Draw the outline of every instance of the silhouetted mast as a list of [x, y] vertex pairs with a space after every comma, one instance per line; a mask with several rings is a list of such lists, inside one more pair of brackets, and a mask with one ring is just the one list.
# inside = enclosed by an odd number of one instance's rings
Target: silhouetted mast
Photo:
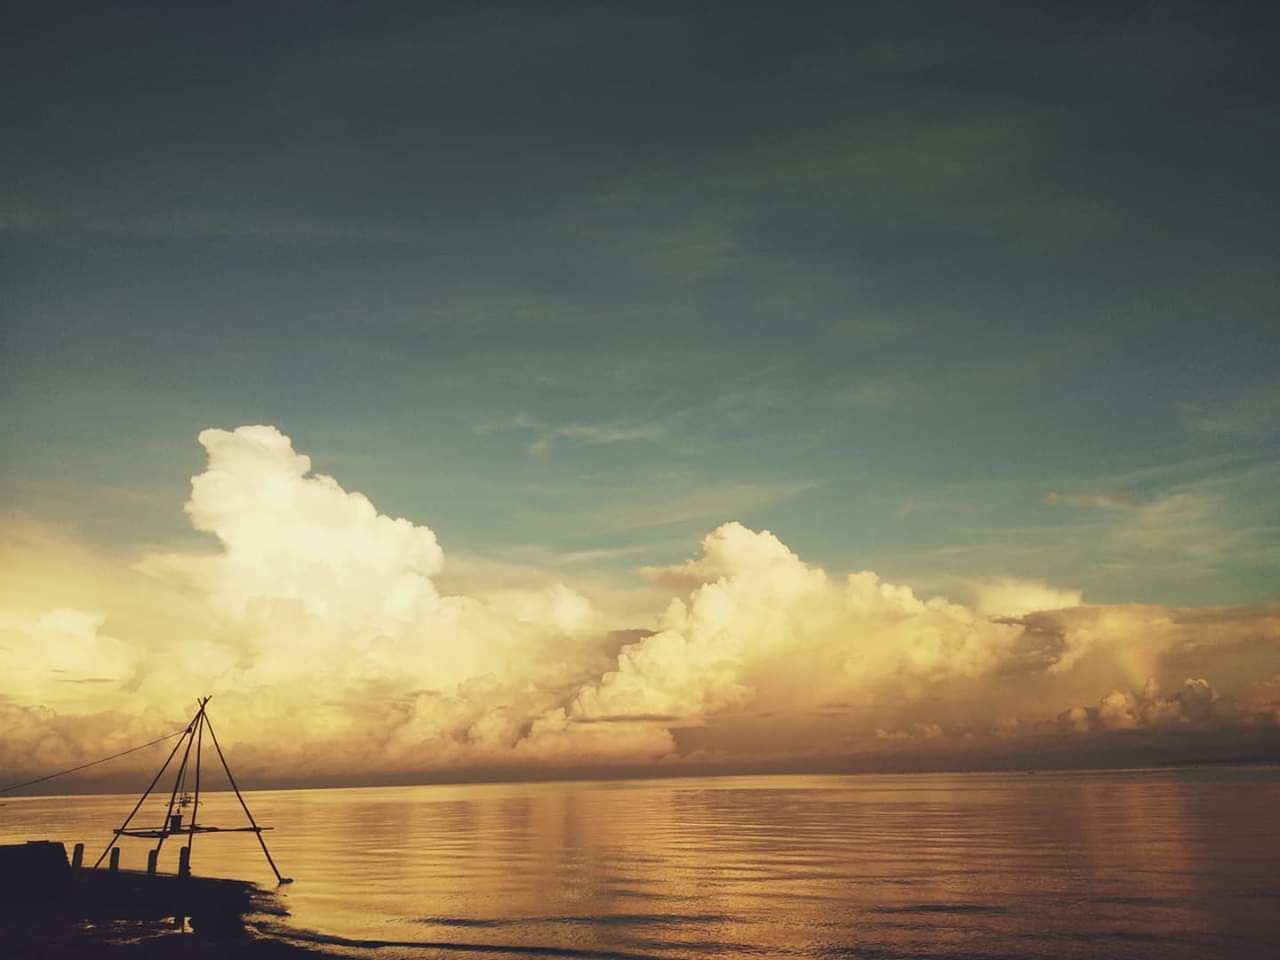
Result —
[[[199, 708], [153, 779], [121, 826], [114, 831], [113, 839], [94, 864], [95, 870], [116, 845], [121, 836], [155, 839], [158, 843], [148, 856], [148, 873], [155, 871], [159, 853], [166, 839], [174, 835], [186, 835], [187, 843], [179, 852], [179, 876], [189, 876], [192, 844], [197, 833], [250, 832], [254, 833], [278, 882], [282, 884], [291, 883], [292, 879], [282, 876], [271, 856], [262, 834], [272, 828], [259, 825], [253, 817], [230, 769], [207, 715], [206, 707], [210, 697], [199, 699]], [[250, 824], [243, 827], [223, 827], [198, 824], [201, 789], [201, 769], [203, 734], [207, 729], [227, 778]], [[156, 829], [129, 829], [131, 823], [174, 759], [182, 749], [182, 759], [177, 770], [162, 825]], [[195, 749], [194, 788], [190, 823], [184, 826], [181, 810], [188, 802], [186, 787], [193, 745]]]

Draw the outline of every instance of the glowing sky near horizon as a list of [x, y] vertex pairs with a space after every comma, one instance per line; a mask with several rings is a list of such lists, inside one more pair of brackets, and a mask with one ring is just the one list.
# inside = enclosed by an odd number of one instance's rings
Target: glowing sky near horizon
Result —
[[786, 19], [759, 10], [460, 7], [230, 4], [171, 4], [137, 19], [120, 6], [60, 15], [33, 3], [15, 12], [0, 62], [22, 101], [7, 106], [0, 184], [0, 771], [35, 772], [168, 729], [201, 691], [216, 693], [238, 761], [255, 774], [310, 779], [627, 765], [828, 764], [838, 757], [990, 756], [1047, 749], [1157, 757], [1273, 752], [1280, 699], [1280, 339], [1277, 330], [1274, 64], [1254, 5], [1166, 5], [1085, 12], [1054, 5], [841, 5]]

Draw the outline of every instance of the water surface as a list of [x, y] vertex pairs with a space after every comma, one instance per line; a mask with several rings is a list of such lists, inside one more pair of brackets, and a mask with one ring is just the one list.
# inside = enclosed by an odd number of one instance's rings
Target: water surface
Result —
[[[1173, 958], [1280, 956], [1280, 767], [1094, 773], [755, 777], [252, 792], [246, 795], [283, 873], [297, 880], [282, 890], [291, 935], [378, 956], [761, 957], [844, 958], [1150, 957]], [[132, 805], [130, 796], [9, 799], [0, 808], [0, 843], [36, 837], [88, 843], [92, 860]], [[197, 836], [193, 853], [195, 873], [275, 882], [252, 835]], [[200, 819], [231, 826], [245, 822], [233, 794], [206, 794]], [[147, 843], [126, 840], [122, 865], [143, 868]], [[174, 870], [178, 844], [170, 840], [161, 869]], [[158, 825], [163, 810], [148, 806], [140, 817]]]

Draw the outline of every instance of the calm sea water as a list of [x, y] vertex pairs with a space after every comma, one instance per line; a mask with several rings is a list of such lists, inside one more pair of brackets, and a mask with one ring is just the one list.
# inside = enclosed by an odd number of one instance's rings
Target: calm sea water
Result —
[[[462, 956], [885, 958], [1106, 957], [1280, 957], [1280, 767], [1164, 771], [1053, 774], [758, 777], [255, 792], [246, 795], [283, 872], [297, 881], [281, 890], [290, 915], [282, 932], [373, 957]], [[133, 802], [126, 796], [7, 799], [0, 808], [0, 842], [38, 837], [87, 842], [94, 857]], [[196, 873], [274, 882], [251, 835], [198, 836], [192, 857]], [[200, 819], [232, 826], [244, 822], [232, 795], [211, 794]], [[146, 842], [125, 841], [123, 866], [144, 867]], [[175, 869], [177, 843], [168, 845], [161, 869]]]

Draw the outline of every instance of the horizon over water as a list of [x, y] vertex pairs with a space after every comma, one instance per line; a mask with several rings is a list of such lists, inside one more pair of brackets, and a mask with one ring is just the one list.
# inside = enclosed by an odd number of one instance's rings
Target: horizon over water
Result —
[[[256, 791], [245, 795], [282, 872], [297, 882], [278, 891], [289, 918], [255, 918], [259, 928], [274, 935], [367, 956], [549, 956], [619, 958], [742, 955], [808, 958], [1274, 957], [1280, 947], [1280, 765], [1255, 766], [1084, 772], [726, 776], [688, 779], [538, 782]], [[119, 794], [7, 798], [0, 807], [0, 842], [47, 839], [84, 843], [91, 864], [135, 801]], [[191, 858], [195, 874], [253, 879], [269, 890], [275, 882], [252, 834], [198, 835]], [[202, 793], [199, 822], [238, 827], [244, 819], [232, 793]], [[143, 869], [148, 843], [124, 840], [122, 867]], [[161, 870], [174, 871], [179, 843], [170, 842], [161, 857]], [[164, 802], [144, 808], [139, 823], [159, 823]]]

